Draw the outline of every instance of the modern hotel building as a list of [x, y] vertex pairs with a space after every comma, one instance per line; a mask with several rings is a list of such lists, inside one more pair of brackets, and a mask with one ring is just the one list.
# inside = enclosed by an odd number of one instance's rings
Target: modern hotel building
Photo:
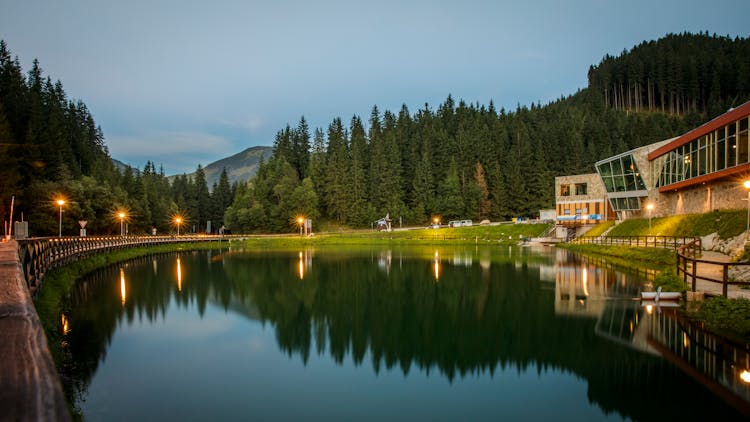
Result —
[[[678, 137], [638, 148], [600, 161], [595, 164], [596, 174], [557, 177], [555, 182], [557, 219], [562, 224], [572, 221], [591, 222], [581, 218], [570, 218], [571, 203], [584, 200], [592, 204], [607, 202], [600, 214], [599, 219], [626, 219], [632, 216], [645, 216], [646, 204], [653, 204], [652, 210], [653, 216], [707, 212], [718, 209], [737, 209], [747, 207], [748, 191], [742, 183], [750, 177], [750, 138], [748, 134], [750, 115], [750, 101]], [[587, 180], [587, 197], [574, 198], [571, 189], [578, 193], [581, 180]], [[602, 193], [597, 188], [594, 195], [588, 194], [589, 186], [603, 186]], [[580, 216], [589, 214], [577, 211]]]

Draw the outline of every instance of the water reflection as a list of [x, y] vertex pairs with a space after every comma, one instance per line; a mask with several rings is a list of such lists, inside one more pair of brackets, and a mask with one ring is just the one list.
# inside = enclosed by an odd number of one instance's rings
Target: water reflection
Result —
[[123, 268], [120, 268], [120, 274], [119, 272], [120, 278], [119, 277], [120, 283], [120, 289], [121, 299], [123, 306], [125, 303], [127, 294], [126, 293], [125, 277]]
[[[101, 364], [116, 330], [137, 320], [157, 322], [168, 318], [173, 309], [194, 309], [201, 320], [208, 307], [215, 307], [271, 327], [279, 350], [307, 365], [312, 354], [328, 356], [342, 368], [350, 360], [358, 370], [369, 369], [374, 373], [397, 370], [408, 376], [413, 373], [458, 383], [467, 378], [488, 377], [510, 370], [519, 373], [534, 370], [541, 375], [553, 369], [587, 381], [587, 398], [604, 411], [635, 419], [694, 417], [709, 412], [712, 417], [732, 415], [678, 367], [662, 359], [649, 336], [661, 313], [645, 319], [646, 309], [630, 299], [637, 296], [641, 276], [618, 272], [561, 250], [512, 249], [508, 255], [488, 248], [444, 249], [315, 253], [311, 250], [286, 253], [186, 253], [136, 260], [120, 268], [121, 306], [113, 306], [102, 292], [111, 289], [114, 269], [105, 270], [77, 284], [69, 299], [70, 360], [76, 362], [67, 378], [86, 386]], [[161, 279], [158, 274], [169, 274], [176, 263], [178, 281]], [[671, 405], [656, 406], [654, 397]], [[129, 280], [126, 302], [125, 272]], [[398, 256], [398, 266], [392, 265], [393, 257]], [[246, 332], [231, 333], [240, 339]], [[687, 344], [680, 335], [679, 344]]]
[[297, 264], [297, 273], [300, 280], [303, 280], [305, 276], [305, 273], [309, 271], [312, 266], [313, 255], [314, 255], [312, 250], [305, 250], [298, 253], [299, 258]]
[[[182, 291], [182, 268], [181, 261], [179, 256], [177, 256], [176, 261], [176, 270], [178, 287], [178, 291]], [[155, 276], [157, 274], [156, 267], [154, 267], [154, 272]]]

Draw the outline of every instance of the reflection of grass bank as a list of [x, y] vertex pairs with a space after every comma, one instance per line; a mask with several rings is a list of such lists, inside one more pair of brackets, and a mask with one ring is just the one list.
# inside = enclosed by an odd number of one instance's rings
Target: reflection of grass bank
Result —
[[606, 246], [591, 244], [575, 244], [565, 243], [557, 246], [582, 254], [603, 257], [613, 264], [627, 268], [638, 269], [646, 268], [658, 271], [663, 271], [672, 267], [675, 263], [675, 253], [672, 249], [650, 248], [643, 248], [623, 246]]
[[713, 331], [736, 341], [742, 342], [746, 344], [750, 344], [750, 300], [744, 299], [728, 299], [721, 297], [717, 297], [705, 300], [697, 311], [688, 312], [688, 315], [705, 323], [708, 328]]

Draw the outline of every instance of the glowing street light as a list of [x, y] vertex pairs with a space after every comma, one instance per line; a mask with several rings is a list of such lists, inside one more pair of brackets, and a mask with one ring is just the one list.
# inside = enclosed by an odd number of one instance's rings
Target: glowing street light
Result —
[[649, 234], [651, 234], [652, 224], [652, 211], [654, 207], [653, 203], [648, 203], [646, 206], [649, 216]]
[[178, 216], [174, 218], [174, 221], [177, 227], [177, 236], [181, 235], [180, 234], [180, 226], [183, 221], [182, 217]]
[[750, 230], [750, 180], [747, 180], [743, 182], [744, 187], [748, 190], [748, 203], [747, 222], [746, 231]]
[[59, 206], [59, 229], [58, 238], [61, 238], [62, 216], [63, 209], [62, 211], [62, 209], [63, 205], [67, 202], [63, 199], [61, 198], [56, 200], [56, 202]]
[[300, 229], [300, 237], [304, 236], [303, 235], [303, 229], [304, 217], [301, 216], [296, 219]]
[[122, 211], [121, 210], [118, 214], [120, 221], [121, 236], [124, 236], [123, 225], [124, 219], [126, 216], [126, 214]]

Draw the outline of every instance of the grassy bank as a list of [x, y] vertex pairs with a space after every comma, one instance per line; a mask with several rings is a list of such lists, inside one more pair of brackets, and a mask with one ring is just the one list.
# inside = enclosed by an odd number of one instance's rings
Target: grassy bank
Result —
[[557, 245], [559, 247], [583, 254], [605, 258], [613, 264], [627, 268], [639, 269], [644, 267], [658, 271], [663, 271], [672, 268], [675, 263], [675, 255], [674, 251], [670, 249], [650, 248], [645, 248], [622, 246], [605, 246], [593, 244], [575, 244], [567, 243]]
[[649, 235], [686, 237], [705, 236], [717, 232], [720, 238], [725, 239], [737, 236], [746, 230], [747, 210], [727, 210], [725, 211], [717, 211], [701, 214], [693, 214], [675, 215], [651, 218], [651, 230], [649, 230], [649, 218], [626, 220], [612, 228], [607, 236], [644, 236]]
[[740, 343], [750, 344], [750, 300], [744, 299], [729, 299], [721, 297], [716, 297], [705, 300], [697, 310], [689, 311], [688, 315], [703, 322], [710, 330]]

